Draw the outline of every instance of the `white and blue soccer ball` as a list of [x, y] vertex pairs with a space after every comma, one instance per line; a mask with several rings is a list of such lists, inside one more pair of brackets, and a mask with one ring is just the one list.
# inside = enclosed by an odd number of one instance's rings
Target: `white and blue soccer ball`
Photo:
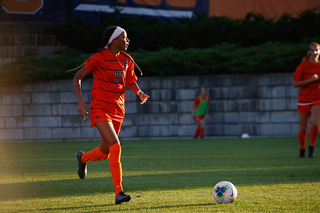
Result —
[[225, 203], [227, 204], [235, 201], [237, 197], [237, 190], [236, 188], [231, 182], [227, 181], [221, 181], [215, 185], [213, 189], [213, 196], [216, 202], [220, 204]]

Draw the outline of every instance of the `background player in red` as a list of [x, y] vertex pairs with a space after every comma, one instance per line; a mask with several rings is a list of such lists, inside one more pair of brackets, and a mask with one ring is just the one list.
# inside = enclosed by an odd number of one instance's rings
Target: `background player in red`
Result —
[[320, 68], [319, 58], [320, 50], [320, 44], [314, 42], [309, 45], [309, 49], [306, 55], [303, 59], [300, 65], [296, 68], [293, 79], [293, 87], [300, 87], [297, 107], [298, 113], [299, 111], [300, 129], [298, 135], [300, 146], [300, 157], [305, 157], [305, 151], [307, 136], [308, 126], [311, 118], [310, 138], [309, 145], [309, 157], [314, 157], [314, 147], [319, 133], [320, 111], [320, 80], [319, 82]]
[[90, 111], [90, 116], [91, 122], [90, 127], [96, 127], [101, 135], [101, 139], [100, 146], [90, 151], [85, 153], [81, 151], [77, 152], [78, 166], [78, 174], [81, 179], [85, 179], [87, 172], [87, 162], [100, 160], [109, 158], [109, 165], [115, 189], [115, 203], [120, 204], [131, 200], [131, 196], [124, 193], [122, 186], [122, 169], [120, 160], [121, 152], [121, 146], [118, 136], [124, 118], [125, 110], [124, 106], [125, 92], [125, 85], [140, 97], [142, 104], [146, 102], [149, 96], [142, 92], [136, 82], [137, 78], [134, 72], [134, 66], [140, 69], [133, 60], [131, 56], [124, 52], [128, 49], [129, 41], [126, 31], [119, 27], [109, 27], [104, 33], [101, 47], [97, 53], [85, 61], [84, 65], [76, 74], [73, 79], [73, 82], [78, 102], [78, 109], [83, 119], [87, 118], [88, 111], [81, 95], [81, 80], [92, 71], [93, 75], [93, 83], [91, 104]]
[[206, 96], [206, 91], [205, 87], [201, 87], [199, 92], [199, 96], [195, 98], [194, 103], [193, 101], [191, 112], [193, 117], [197, 123], [197, 128], [195, 133], [194, 136], [195, 140], [197, 137], [198, 139], [199, 133], [201, 138], [205, 137], [204, 136], [204, 128], [205, 124], [203, 119], [208, 117], [208, 113], [209, 97]]

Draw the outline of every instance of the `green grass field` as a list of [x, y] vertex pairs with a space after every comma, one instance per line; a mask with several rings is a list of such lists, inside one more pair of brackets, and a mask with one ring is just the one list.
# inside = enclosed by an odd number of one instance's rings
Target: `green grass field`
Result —
[[[110, 173], [108, 161], [88, 162], [88, 176], [82, 180], [77, 177], [77, 161], [75, 155], [79, 150], [88, 151], [98, 146], [99, 142], [10, 143], [0, 143], [0, 212], [110, 212], [114, 211], [141, 212], [320, 212], [320, 148], [315, 150], [316, 158], [299, 158], [299, 147], [297, 138], [251, 138], [249, 139], [214, 139], [192, 140], [158, 140], [122, 141], [122, 151], [123, 185], [126, 192], [132, 195], [131, 202], [120, 205], [114, 205], [114, 190]], [[238, 196], [235, 202], [231, 204], [217, 204], [212, 195], [212, 190], [215, 184], [222, 180], [231, 181], [237, 187]]]

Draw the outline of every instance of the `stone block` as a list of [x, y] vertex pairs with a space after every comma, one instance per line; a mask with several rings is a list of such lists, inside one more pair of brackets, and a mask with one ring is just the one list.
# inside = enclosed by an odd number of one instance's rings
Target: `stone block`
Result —
[[224, 106], [223, 107], [225, 111], [258, 111], [260, 106], [259, 104], [259, 100], [257, 99], [237, 99], [235, 100], [229, 100], [224, 102]]
[[52, 139], [52, 135], [51, 128], [25, 128], [24, 131], [24, 139], [29, 140], [34, 140], [41, 139], [48, 140]]
[[269, 97], [272, 98], [286, 98], [286, 87], [284, 86], [272, 86], [274, 87], [269, 87]]
[[271, 113], [271, 123], [282, 123], [295, 122], [299, 123], [299, 116], [297, 111], [278, 111], [280, 112], [275, 112]]
[[5, 127], [5, 118], [0, 118], [0, 129]]
[[299, 133], [300, 125], [299, 123], [292, 123], [290, 124], [291, 128], [290, 127], [291, 131], [291, 135], [295, 137], [297, 137], [298, 131]]
[[222, 99], [220, 91], [220, 88], [216, 87], [210, 87], [212, 88], [207, 88], [207, 92], [208, 91], [210, 95], [208, 95], [211, 101], [212, 100], [217, 100]]
[[[78, 106], [78, 104], [64, 104], [56, 105], [58, 104], [53, 104], [52, 107], [52, 115], [55, 116], [75, 115], [79, 115]], [[91, 109], [90, 108], [87, 104], [87, 109]]]
[[[84, 91], [90, 91], [90, 94], [93, 86], [93, 79], [91, 78], [87, 78], [83, 80], [82, 79], [81, 90]], [[74, 89], [73, 90], [74, 92]]]
[[16, 141], [23, 140], [24, 138], [23, 133], [23, 129], [0, 129], [0, 141]]
[[64, 139], [77, 139], [81, 138], [82, 134], [81, 133], [81, 129], [80, 127], [76, 127], [70, 128], [67, 127], [63, 128], [52, 128], [52, 138], [55, 139], [63, 140]]
[[172, 113], [170, 114], [151, 114], [150, 117], [150, 125], [178, 125], [179, 123], [179, 118], [177, 114], [176, 113]]
[[176, 100], [181, 101], [190, 100], [188, 101], [193, 101], [198, 95], [198, 89], [182, 89], [175, 91], [177, 92], [176, 96]]
[[90, 119], [91, 118], [88, 118], [84, 120], [80, 115], [70, 116], [62, 116], [62, 127], [89, 127], [91, 122]]
[[145, 77], [141, 76], [143, 77], [138, 77], [138, 78], [137, 82], [142, 91], [144, 91], [148, 89], [157, 89], [161, 88], [162, 85], [161, 85], [163, 78], [153, 77]]
[[298, 99], [299, 93], [300, 88], [295, 88], [291, 85], [292, 86], [286, 86], [286, 97], [289, 98], [293, 98]]
[[136, 95], [138, 94], [136, 94], [129, 89], [126, 90], [125, 98], [125, 102], [136, 102], [140, 101], [140, 98]]
[[201, 86], [210, 87], [219, 87], [223, 85], [227, 87], [228, 86], [226, 83], [229, 79], [230, 78], [224, 75], [217, 75], [213, 78], [206, 76], [201, 76], [200, 78]]
[[223, 131], [225, 136], [240, 136], [243, 132], [244, 134], [243, 128], [243, 124], [224, 124], [223, 127], [224, 130]]
[[287, 124], [278, 124], [271, 123], [267, 124], [261, 124], [261, 136], [275, 136], [286, 135], [290, 135], [292, 133], [291, 129], [291, 125], [286, 123]]
[[295, 111], [297, 110], [297, 107], [298, 99], [294, 98], [288, 98], [290, 99], [286, 99], [286, 110], [290, 110]]
[[[217, 137], [218, 136], [225, 136], [224, 133], [224, 129], [222, 125], [220, 124], [209, 124], [205, 126], [205, 128], [204, 137], [213, 136]], [[192, 131], [192, 129], [194, 133], [196, 129], [196, 127], [194, 124], [193, 128], [190, 128], [190, 135]], [[192, 134], [191, 136], [193, 136]]]
[[15, 105], [26, 104], [30, 104], [30, 94], [26, 93], [22, 93], [18, 94], [2, 94], [2, 105]]
[[[61, 92], [60, 95], [60, 103], [64, 104], [67, 103], [78, 103], [77, 100], [75, 92]], [[82, 97], [84, 101], [84, 102], [88, 102], [89, 100], [88, 96], [89, 98], [88, 92], [82, 92]]]
[[[191, 115], [191, 113], [179, 113], [179, 115], [177, 116], [179, 116], [177, 120], [178, 120], [178, 124], [182, 125], [186, 125], [184, 124], [189, 125], [187, 124], [191, 125], [196, 124], [195, 120], [194, 119]], [[206, 124], [206, 119], [205, 122]]]
[[[224, 116], [225, 118], [225, 113], [221, 113], [212, 111], [209, 111], [208, 114], [208, 118], [204, 118], [204, 122], [207, 124], [217, 124], [224, 123], [225, 121]], [[190, 115], [191, 118], [191, 114], [187, 115], [187, 119]], [[192, 117], [192, 121], [195, 123], [194, 119]]]
[[152, 101], [171, 101], [175, 100], [175, 93], [170, 89], [158, 89], [156, 90], [152, 90], [150, 97], [152, 97]]
[[173, 102], [169, 102], [155, 101], [150, 102], [146, 104], [144, 104], [147, 108], [145, 111], [143, 104], [142, 107], [138, 107], [138, 112], [142, 114], [145, 113], [152, 113], [150, 114], [157, 113], [166, 113], [175, 112], [177, 111], [176, 106], [177, 105]]
[[180, 126], [175, 126], [177, 127], [176, 130], [176, 134], [172, 136], [187, 137], [193, 137], [196, 129], [196, 126], [194, 125], [178, 125]]
[[17, 116], [22, 116], [22, 105], [14, 106], [8, 106], [10, 105], [5, 106], [1, 105], [3, 106], [0, 106], [0, 117], [4, 117]]
[[273, 111], [286, 110], [287, 108], [287, 99], [260, 99], [260, 110], [265, 111]]
[[193, 103], [193, 101], [181, 101], [177, 102], [177, 112], [180, 113], [188, 113], [188, 111], [191, 115], [191, 107]]
[[51, 83], [39, 81], [35, 83], [34, 82], [30, 83], [26, 83], [22, 85], [22, 91], [28, 93], [46, 92], [50, 92], [51, 91], [50, 84]]
[[100, 140], [101, 138], [101, 136], [97, 129], [98, 128], [82, 127], [81, 128], [81, 135], [79, 135], [78, 140], [81, 140], [81, 138], [86, 139], [96, 140]]
[[58, 80], [50, 81], [48, 85], [50, 89], [50, 91], [55, 92], [73, 92], [75, 96], [73, 81], [72, 79], [67, 79], [65, 80]]
[[137, 82], [142, 91], [145, 91], [147, 89], [158, 89], [162, 88], [162, 84], [163, 78], [155, 77], [139, 77]]
[[150, 115], [146, 114], [139, 114], [139, 125], [150, 125]]
[[[225, 105], [226, 101], [220, 100], [213, 100], [211, 99], [209, 103], [209, 104], [208, 108], [209, 112], [214, 112], [216, 113], [225, 111]], [[192, 103], [188, 103], [190, 104], [189, 108], [190, 114], [191, 112], [191, 107]], [[186, 112], [188, 108], [189, 107], [185, 106], [185, 111], [183, 112]]]
[[7, 117], [9, 118], [5, 118], [5, 124], [6, 128], [29, 128], [34, 127], [34, 118], [32, 117]]
[[139, 127], [137, 126], [123, 126], [121, 129], [119, 136], [121, 138], [131, 138], [138, 137], [136, 136], [140, 133], [138, 131]]
[[230, 123], [242, 123], [240, 124], [247, 123], [253, 123], [268, 122], [270, 121], [269, 114], [264, 112], [225, 112], [227, 113], [223, 113], [223, 123], [229, 124]]
[[[145, 107], [144, 108], [146, 107], [146, 103], [143, 105], [141, 105], [137, 102], [125, 102], [125, 113], [128, 114], [134, 114], [138, 113], [138, 108], [141, 108], [141, 106]], [[151, 102], [147, 103], [150, 104], [150, 103]]]
[[33, 104], [58, 104], [60, 100], [59, 99], [59, 93], [51, 93], [47, 92], [45, 93], [32, 93], [31, 98], [32, 101], [30, 102]]
[[152, 126], [140, 126], [139, 129], [139, 137], [173, 137], [177, 136], [177, 132], [178, 126], [174, 125], [174, 126], [165, 125], [165, 126], [158, 125], [154, 125]]
[[62, 125], [62, 118], [60, 116], [56, 117], [50, 116], [51, 117], [46, 116], [48, 117], [34, 117], [34, 123], [35, 127], [61, 127]]
[[169, 89], [177, 89], [177, 88], [181, 89], [188, 88], [192, 88], [199, 89], [199, 77], [193, 76], [177, 76], [179, 77], [174, 76], [173, 77], [169, 77], [165, 78], [162, 79], [162, 87], [160, 88]]
[[128, 126], [139, 125], [139, 119], [140, 115], [134, 114], [135, 115], [131, 115], [125, 116], [123, 123], [123, 126]]
[[243, 124], [243, 130], [242, 128], [243, 133], [240, 135], [239, 136], [240, 138], [242, 134], [245, 133], [249, 134], [251, 136], [261, 135], [260, 130], [261, 132], [260, 124], [258, 123], [254, 124]]
[[284, 85], [292, 85], [292, 83], [293, 73], [268, 73], [270, 74], [265, 74], [259, 75], [259, 77], [255, 79], [256, 81], [256, 85], [267, 86]]
[[23, 105], [23, 115], [26, 116], [48, 116], [52, 114], [51, 107], [51, 105], [49, 104], [38, 104], [36, 105]]

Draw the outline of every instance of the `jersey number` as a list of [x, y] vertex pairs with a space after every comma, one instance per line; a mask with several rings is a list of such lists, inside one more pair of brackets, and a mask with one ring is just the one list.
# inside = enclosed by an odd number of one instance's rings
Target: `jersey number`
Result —
[[122, 71], [116, 71], [115, 73], [116, 77], [114, 81], [114, 82], [119, 83], [123, 82], [124, 74], [124, 72]]

